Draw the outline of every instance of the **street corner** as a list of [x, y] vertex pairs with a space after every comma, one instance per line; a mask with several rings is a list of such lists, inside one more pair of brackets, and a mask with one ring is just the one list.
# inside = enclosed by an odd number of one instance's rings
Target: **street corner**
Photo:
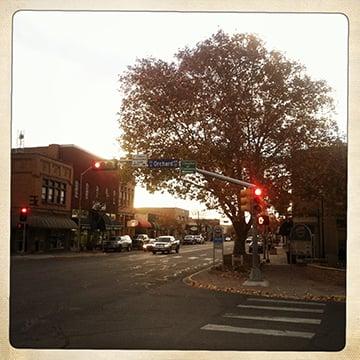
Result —
[[282, 268], [282, 277], [271, 271], [270, 265], [263, 273], [263, 279], [259, 282], [249, 281], [250, 271], [245, 271], [233, 270], [223, 267], [210, 267], [197, 272], [183, 279], [184, 283], [191, 287], [213, 291], [238, 294], [280, 299], [307, 300], [333, 302], [346, 302], [345, 289], [345, 285], [335, 279], [332, 284], [324, 283], [321, 279], [320, 271], [324, 271], [327, 279], [331, 276], [325, 269], [320, 269], [314, 276], [312, 268], [302, 268], [297, 272], [293, 270], [293, 274], [290, 280], [286, 281], [283, 277], [290, 270], [288, 266]]

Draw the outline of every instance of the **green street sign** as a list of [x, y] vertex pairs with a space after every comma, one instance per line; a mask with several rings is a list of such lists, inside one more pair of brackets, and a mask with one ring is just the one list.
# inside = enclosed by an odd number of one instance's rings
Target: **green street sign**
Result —
[[181, 160], [180, 165], [180, 167], [181, 173], [186, 174], [195, 173], [196, 171], [196, 162], [191, 160]]

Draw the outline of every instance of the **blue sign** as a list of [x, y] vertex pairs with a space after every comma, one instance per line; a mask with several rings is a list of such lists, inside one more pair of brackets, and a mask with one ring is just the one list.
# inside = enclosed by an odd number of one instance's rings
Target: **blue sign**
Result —
[[148, 167], [151, 168], [178, 168], [179, 166], [179, 160], [175, 159], [149, 159], [148, 162]]
[[214, 237], [213, 240], [214, 244], [219, 244], [223, 243], [223, 236], [219, 237]]

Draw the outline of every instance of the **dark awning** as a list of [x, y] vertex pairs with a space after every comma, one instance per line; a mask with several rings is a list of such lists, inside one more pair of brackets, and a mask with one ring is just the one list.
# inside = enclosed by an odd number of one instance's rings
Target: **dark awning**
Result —
[[37, 228], [58, 229], [77, 229], [77, 225], [74, 221], [69, 218], [64, 216], [48, 215], [32, 215], [28, 217], [27, 221], [27, 225], [31, 227]]
[[[109, 230], [118, 230], [122, 228], [122, 227], [121, 223], [115, 220], [112, 220], [108, 215], [104, 214], [93, 214], [81, 220], [81, 229], [92, 230], [90, 229], [95, 230], [97, 229], [102, 231]], [[74, 222], [78, 223], [78, 219], [74, 218]]]

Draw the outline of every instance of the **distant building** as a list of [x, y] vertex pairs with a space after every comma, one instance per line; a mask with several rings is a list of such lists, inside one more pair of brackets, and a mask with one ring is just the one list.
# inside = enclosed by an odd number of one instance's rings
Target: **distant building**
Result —
[[[146, 207], [142, 207], [140, 208], [136, 208], [135, 210], [137, 214], [146, 214], [148, 222], [151, 224], [151, 227], [147, 227], [147, 231], [150, 235], [154, 236], [163, 235], [172, 235], [177, 237], [181, 237], [185, 232], [185, 228], [187, 223], [189, 219], [189, 211], [184, 209], [167, 207], [160, 208]], [[135, 232], [141, 232], [142, 228], [138, 227]]]

